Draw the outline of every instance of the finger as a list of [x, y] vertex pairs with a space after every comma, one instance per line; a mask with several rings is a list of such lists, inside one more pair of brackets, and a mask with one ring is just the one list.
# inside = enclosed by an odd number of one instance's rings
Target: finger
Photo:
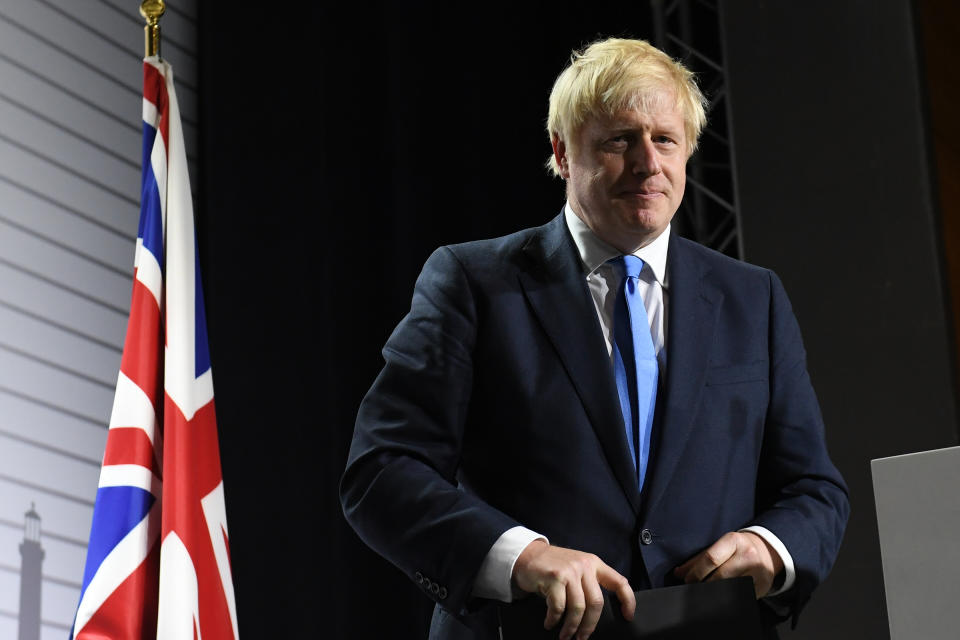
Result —
[[581, 580], [572, 580], [567, 583], [566, 592], [566, 615], [559, 636], [559, 640], [569, 640], [577, 631], [585, 614], [585, 599]]
[[566, 589], [563, 583], [559, 582], [553, 582], [543, 594], [546, 598], [547, 612], [544, 622], [544, 628], [548, 630], [553, 628], [560, 620], [564, 612], [566, 605]]
[[707, 578], [716, 568], [715, 557], [708, 556], [706, 552], [702, 552], [693, 558], [693, 560], [683, 576], [683, 581], [688, 584], [700, 582]]
[[738, 554], [734, 554], [731, 558], [717, 568], [704, 579], [704, 582], [708, 582], [725, 579], [733, 578], [749, 574], [748, 567], [742, 560], [742, 557]]
[[759, 548], [754, 544], [750, 544], [750, 538], [742, 537], [734, 555], [709, 576], [707, 581], [711, 581], [749, 575], [753, 580], [756, 594], [758, 598], [766, 594], [769, 590], [773, 580], [773, 571], [764, 565], [764, 559]]
[[598, 568], [597, 576], [600, 586], [615, 593], [621, 605], [621, 613], [626, 620], [632, 620], [636, 607], [636, 601], [634, 592], [627, 579], [609, 566], [604, 564], [602, 567]]
[[604, 606], [604, 597], [599, 584], [595, 575], [585, 574], [582, 583], [583, 592], [585, 600], [586, 608], [577, 632], [577, 636], [578, 640], [586, 640], [595, 630]]
[[750, 574], [750, 570], [754, 565], [749, 559], [750, 554], [744, 549], [736, 549], [732, 555], [704, 579], [704, 582], [711, 582], [715, 580], [724, 580]]
[[687, 574], [691, 568], [698, 558], [699, 554], [691, 558], [682, 564], [678, 566], [674, 569], [674, 575], [680, 579], [684, 579]]
[[735, 538], [727, 534], [698, 555], [694, 557], [684, 577], [686, 583], [700, 582], [705, 579], [719, 567], [729, 560], [736, 553], [737, 547]]

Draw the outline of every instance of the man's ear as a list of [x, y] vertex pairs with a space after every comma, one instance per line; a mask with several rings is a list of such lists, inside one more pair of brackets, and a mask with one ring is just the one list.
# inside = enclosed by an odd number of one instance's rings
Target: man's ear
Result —
[[555, 161], [558, 167], [559, 167], [560, 175], [564, 180], [569, 179], [570, 174], [567, 156], [567, 145], [556, 135], [551, 136], [551, 142]]

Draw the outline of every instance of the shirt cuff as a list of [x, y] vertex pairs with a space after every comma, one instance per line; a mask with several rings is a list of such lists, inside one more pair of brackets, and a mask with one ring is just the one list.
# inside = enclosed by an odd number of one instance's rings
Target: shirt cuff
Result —
[[778, 537], [765, 527], [754, 525], [740, 530], [746, 532], [751, 532], [761, 537], [779, 554], [784, 566], [784, 579], [782, 584], [779, 588], [771, 590], [765, 597], [772, 597], [783, 593], [787, 591], [793, 586], [796, 576], [794, 564], [791, 555]]
[[512, 586], [512, 573], [516, 560], [525, 548], [533, 541], [539, 539], [549, 542], [546, 537], [521, 526], [516, 526], [504, 532], [490, 549], [479, 569], [472, 591], [472, 596], [498, 600], [504, 602], [512, 602], [514, 598]]

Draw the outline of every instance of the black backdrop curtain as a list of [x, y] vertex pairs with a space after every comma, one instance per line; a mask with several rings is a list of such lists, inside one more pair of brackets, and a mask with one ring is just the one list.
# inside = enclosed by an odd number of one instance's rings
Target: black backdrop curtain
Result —
[[430, 251], [442, 244], [500, 235], [547, 221], [562, 209], [563, 186], [542, 168], [550, 149], [544, 130], [548, 92], [572, 49], [607, 34], [651, 38], [649, 6], [591, 2], [589, 12], [545, 2], [519, 11], [518, 3], [478, 7], [405, 3], [382, 8], [350, 3], [293, 11], [288, 3], [250, 13], [216, 13], [211, 3], [201, 3], [200, 35], [202, 142], [197, 211], [240, 628], [245, 637], [425, 638], [431, 606], [406, 577], [363, 545], [341, 516], [336, 487], [343, 468], [358, 404], [381, 366], [380, 348], [408, 307], [415, 277]]

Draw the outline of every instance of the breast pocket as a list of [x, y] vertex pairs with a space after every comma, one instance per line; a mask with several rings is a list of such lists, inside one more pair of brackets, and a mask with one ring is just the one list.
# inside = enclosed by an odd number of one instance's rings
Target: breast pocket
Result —
[[717, 451], [727, 451], [732, 458], [720, 457], [722, 467], [733, 468], [747, 461], [756, 460], [760, 449], [769, 399], [769, 365], [767, 360], [752, 362], [754, 363], [709, 367], [706, 374], [706, 385], [703, 395], [702, 414], [711, 445]]

